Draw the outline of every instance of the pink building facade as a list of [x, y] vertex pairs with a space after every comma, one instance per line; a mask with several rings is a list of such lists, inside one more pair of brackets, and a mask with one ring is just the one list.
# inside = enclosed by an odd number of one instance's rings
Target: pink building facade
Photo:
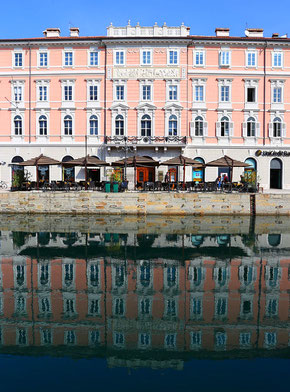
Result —
[[[183, 25], [176, 27], [162, 26], [144, 27], [128, 25], [124, 27], [108, 26], [107, 36], [91, 37], [80, 37], [78, 28], [71, 28], [69, 37], [61, 37], [59, 29], [46, 29], [42, 38], [0, 40], [0, 112], [1, 180], [11, 183], [14, 162], [24, 160], [43, 154], [62, 161], [83, 156], [87, 153], [112, 162], [127, 155], [147, 155], [162, 162], [181, 153], [192, 158], [197, 158], [206, 163], [225, 154], [237, 159], [248, 162], [256, 173], [258, 181], [264, 189], [275, 188], [290, 189], [290, 117], [290, 41], [287, 37], [276, 34], [268, 38], [264, 37], [262, 29], [246, 29], [244, 37], [231, 37], [229, 29], [217, 28], [215, 36], [202, 36], [190, 35], [190, 29]], [[61, 166], [50, 167], [49, 177], [53, 180], [62, 180], [65, 174]], [[214, 181], [220, 172], [218, 168], [207, 168], [203, 176], [206, 181]], [[168, 168], [161, 166], [154, 174], [156, 179], [163, 178]], [[186, 168], [186, 181], [192, 181], [197, 174], [190, 168]], [[111, 169], [101, 169], [99, 180], [107, 179]], [[77, 181], [85, 178], [81, 169], [73, 173]], [[234, 173], [234, 180], [239, 180], [242, 170], [237, 169]], [[132, 183], [134, 174], [128, 170], [128, 179]], [[34, 178], [36, 174], [30, 169]]]

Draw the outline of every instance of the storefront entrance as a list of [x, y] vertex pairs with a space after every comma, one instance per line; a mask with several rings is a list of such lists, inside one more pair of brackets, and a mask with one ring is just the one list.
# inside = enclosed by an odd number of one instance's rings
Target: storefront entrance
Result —
[[273, 158], [270, 164], [270, 188], [273, 189], [282, 189], [282, 163], [280, 159], [277, 158]]
[[100, 169], [90, 169], [86, 170], [88, 171], [88, 179], [89, 181], [100, 182]]
[[137, 171], [137, 182], [154, 182], [155, 180], [155, 168], [153, 167], [145, 167], [139, 168], [138, 166]]

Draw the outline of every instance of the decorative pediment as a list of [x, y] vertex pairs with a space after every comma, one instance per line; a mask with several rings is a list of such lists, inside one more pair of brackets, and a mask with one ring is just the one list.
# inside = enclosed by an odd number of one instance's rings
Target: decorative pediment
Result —
[[124, 111], [129, 110], [129, 106], [123, 103], [117, 103], [113, 104], [110, 108], [110, 110], [119, 112], [120, 111]]
[[138, 110], [149, 111], [156, 110], [157, 108], [156, 106], [150, 103], [146, 102], [147, 103], [142, 103], [137, 106], [136, 109]]
[[177, 103], [169, 103], [165, 105], [164, 110], [169, 110], [173, 112], [175, 111], [179, 111], [183, 110], [183, 106]]

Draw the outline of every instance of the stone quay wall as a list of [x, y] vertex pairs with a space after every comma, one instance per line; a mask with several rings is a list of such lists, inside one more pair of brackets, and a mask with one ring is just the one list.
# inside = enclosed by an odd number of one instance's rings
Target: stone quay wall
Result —
[[258, 194], [254, 195], [230, 193], [187, 193], [183, 192], [177, 193], [158, 192], [152, 193], [131, 192], [121, 193], [106, 193], [90, 191], [68, 192], [44, 192], [40, 191], [22, 192], [8, 192], [2, 191], [0, 195], [0, 213], [21, 213], [36, 214], [40, 213], [51, 214], [86, 214], [109, 215], [177, 215], [181, 216], [192, 215], [254, 215], [290, 215], [290, 194]]

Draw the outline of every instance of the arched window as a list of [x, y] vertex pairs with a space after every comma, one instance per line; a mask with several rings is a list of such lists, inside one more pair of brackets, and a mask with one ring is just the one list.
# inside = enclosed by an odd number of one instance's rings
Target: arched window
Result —
[[66, 115], [64, 118], [64, 135], [67, 135], [71, 136], [72, 134], [72, 116], [70, 115]]
[[225, 116], [221, 118], [221, 136], [228, 137], [229, 135], [229, 118], [226, 116]]
[[171, 115], [169, 118], [169, 125], [168, 132], [169, 136], [177, 136], [177, 116], [175, 115]]
[[[11, 167], [12, 173], [12, 186], [14, 186], [15, 182], [19, 183], [19, 179], [24, 178], [24, 167], [22, 166], [18, 166], [17, 163], [20, 163], [24, 161], [24, 159], [20, 156], [14, 156], [12, 159], [11, 163], [12, 163]], [[15, 163], [15, 165], [12, 164]]]
[[247, 121], [247, 137], [255, 137], [256, 135], [256, 121], [254, 117], [249, 117]]
[[124, 136], [124, 117], [120, 114], [116, 116], [115, 121], [115, 134], [118, 136]]
[[90, 130], [90, 135], [93, 136], [97, 136], [98, 134], [98, 117], [96, 115], [92, 115], [89, 120]]
[[204, 122], [202, 117], [200, 116], [199, 116], [195, 118], [195, 136], [204, 136]]
[[[73, 167], [64, 167], [63, 165], [63, 181], [74, 182], [75, 180], [75, 168]], [[62, 162], [68, 162], [74, 159], [73, 158], [73, 157], [68, 155], [62, 159]]]
[[14, 134], [17, 136], [21, 136], [22, 134], [23, 129], [22, 128], [22, 119], [20, 115], [18, 115], [14, 117]]
[[39, 118], [39, 135], [42, 136], [46, 136], [47, 134], [47, 117], [45, 115], [41, 115]]
[[141, 119], [141, 136], [145, 136], [149, 137], [151, 136], [152, 122], [152, 121], [150, 116], [146, 114], [147, 115], [143, 115]]
[[277, 118], [274, 118], [273, 123], [273, 137], [281, 137], [282, 135], [282, 122], [280, 118], [279, 117], [275, 117]]
[[[192, 179], [193, 181], [202, 182], [205, 180], [205, 168], [198, 168], [192, 167]], [[193, 159], [203, 164], [205, 164], [205, 162], [203, 158], [199, 157], [196, 157]]]
[[250, 166], [245, 167], [244, 174], [244, 178], [246, 182], [251, 183], [256, 183], [257, 177], [257, 163], [255, 159], [253, 158], [247, 158], [244, 162]]

